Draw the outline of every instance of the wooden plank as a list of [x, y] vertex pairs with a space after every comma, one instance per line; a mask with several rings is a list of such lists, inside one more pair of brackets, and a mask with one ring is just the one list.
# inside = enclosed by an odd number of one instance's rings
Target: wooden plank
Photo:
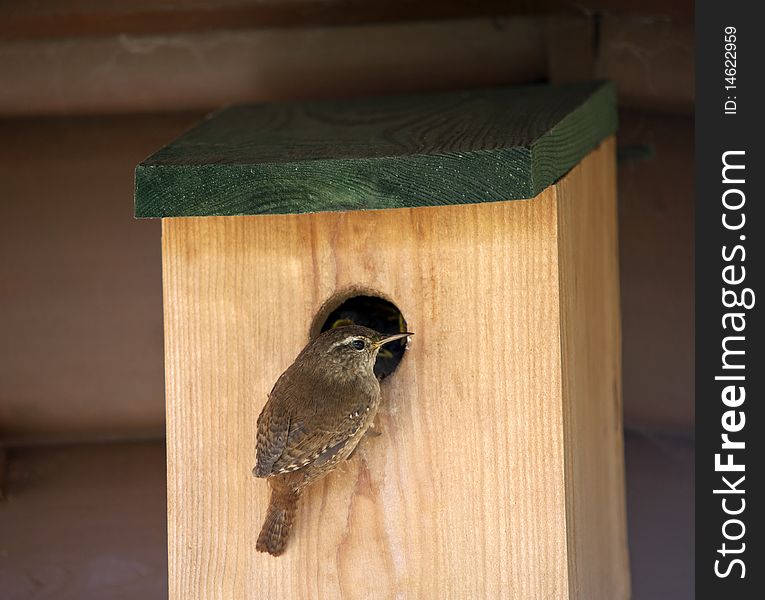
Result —
[[342, 27], [314, 27], [190, 33], [37, 40], [0, 43], [0, 115], [81, 114], [215, 109], [232, 103], [448, 89], [458, 89], [542, 80], [546, 71], [542, 31], [532, 18], [470, 19], [427, 22], [376, 24]]
[[693, 114], [695, 89], [694, 40], [693, 26], [691, 22], [652, 18], [640, 18], [607, 14], [596, 20], [588, 16], [553, 16], [546, 19], [545, 26], [549, 82], [554, 83], [589, 81], [600, 78], [613, 81], [617, 87], [619, 107], [637, 108], [664, 113]]
[[3, 183], [3, 214], [0, 220], [0, 332], [0, 426], [3, 441], [9, 445], [121, 438], [164, 437], [162, 350], [160, 223], [132, 220], [133, 166], [167, 139], [179, 134], [202, 115], [180, 114], [63, 119], [28, 119], [0, 121], [0, 179]]
[[614, 92], [608, 84], [587, 84], [564, 86], [539, 86], [353, 100], [232, 107], [217, 113], [140, 164], [136, 170], [136, 216], [145, 217], [275, 214], [429, 206], [531, 198], [560, 177], [616, 127]]
[[176, 0], [159, 2], [150, 0], [71, 0], [64, 2], [57, 0], [4, 0], [0, 22], [0, 39], [29, 39], [50, 37], [99, 36], [119, 34], [143, 34], [265, 27], [286, 27], [312, 25], [331, 25], [452, 18], [506, 16], [537, 13], [592, 13], [598, 11], [693, 18], [693, 3], [689, 0], [590, 0], [584, 3], [574, 0], [517, 0], [511, 3], [500, 0], [482, 0], [471, 2], [448, 0], [411, 2], [407, 0], [388, 0], [384, 3], [360, 0]]
[[629, 564], [627, 552], [623, 438], [622, 427], [621, 351], [616, 190], [616, 169], [613, 161], [606, 158], [615, 156], [615, 140], [609, 139], [599, 151], [602, 160], [585, 160], [556, 186], [558, 214], [563, 398], [565, 446], [567, 523], [569, 544], [569, 573], [573, 598], [630, 598]]
[[695, 99], [695, 44], [693, 23], [658, 19], [641, 19], [607, 15], [601, 21], [596, 70], [597, 76], [614, 81], [618, 92], [620, 106], [688, 115], [693, 115]]
[[[209, 110], [233, 103], [481, 87], [548, 80], [554, 83], [609, 78], [617, 83], [620, 105], [666, 112], [692, 114], [694, 99], [694, 44], [692, 23], [687, 20], [633, 18], [609, 14], [597, 18], [579, 14], [552, 18], [559, 25], [552, 31], [547, 17], [482, 18], [327, 27], [306, 26], [287, 29], [249, 29], [145, 34], [141, 35], [120, 31], [118, 35], [81, 38], [0, 41], [0, 115], [79, 114], [146, 111]], [[590, 64], [590, 52], [598, 51], [596, 65]]]
[[[420, 209], [300, 215], [163, 220], [168, 438], [168, 491], [170, 597], [390, 598], [402, 593], [425, 598], [567, 598], [565, 518], [558, 344], [546, 343], [558, 336], [554, 193], [548, 190], [538, 201]], [[396, 302], [417, 338], [393, 377], [386, 380], [381, 418], [382, 435], [360, 449], [359, 457], [308, 492], [298, 514], [289, 551], [277, 560], [254, 551], [268, 496], [267, 486], [250, 475], [255, 453], [255, 422], [273, 382], [306, 342], [312, 319], [327, 298], [351, 286], [378, 291]], [[472, 291], [488, 280], [493, 282], [491, 305], [482, 305]], [[480, 327], [481, 335], [464, 335], [464, 319]], [[481, 236], [480, 249], [466, 243]]]
[[4, 600], [17, 600], [53, 598], [82, 600], [156, 598], [167, 598], [166, 559], [166, 533], [165, 454], [162, 442], [14, 449], [9, 451], [6, 501], [0, 503], [0, 594]]
[[[169, 597], [387, 598], [402, 594], [426, 598], [522, 598], [610, 600], [626, 598], [623, 571], [603, 579], [601, 596], [578, 595], [570, 583], [569, 552], [582, 552], [572, 565], [607, 557], [590, 574], [612, 566], [623, 570], [620, 522], [609, 517], [598, 533], [584, 539], [585, 550], [570, 541], [574, 526], [567, 520], [585, 513], [567, 511], [565, 441], [563, 401], [578, 401], [582, 382], [561, 380], [560, 302], [557, 185], [530, 201], [379, 211], [163, 220], [168, 438]], [[357, 457], [306, 493], [287, 553], [277, 559], [255, 552], [254, 545], [268, 498], [267, 486], [249, 475], [255, 455], [255, 422], [273, 382], [304, 345], [315, 314], [333, 294], [351, 289], [373, 290], [395, 301], [416, 336], [395, 375], [385, 380], [380, 436], [363, 444]], [[613, 141], [591, 154], [565, 177], [578, 196], [613, 179]], [[596, 430], [617, 425], [613, 403], [588, 415]], [[618, 475], [613, 471], [596, 494], [598, 507], [605, 498]], [[587, 359], [592, 368], [616, 363], [602, 353]], [[614, 332], [596, 320], [597, 340]], [[574, 450], [575, 458], [589, 460], [589, 450]], [[604, 449], [609, 458], [621, 448]]]

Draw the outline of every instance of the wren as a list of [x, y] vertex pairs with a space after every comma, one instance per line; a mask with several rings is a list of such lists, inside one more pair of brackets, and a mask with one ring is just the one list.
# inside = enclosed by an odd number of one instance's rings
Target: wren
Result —
[[378, 352], [384, 344], [412, 335], [408, 332], [387, 335], [356, 324], [326, 330], [307, 345], [276, 382], [258, 419], [256, 466], [253, 471], [254, 476], [267, 479], [271, 489], [271, 496], [264, 523], [256, 544], [256, 550], [278, 556], [284, 552], [302, 491], [310, 484], [328, 473], [351, 455], [359, 442], [373, 423], [380, 401], [380, 385], [373, 371]]

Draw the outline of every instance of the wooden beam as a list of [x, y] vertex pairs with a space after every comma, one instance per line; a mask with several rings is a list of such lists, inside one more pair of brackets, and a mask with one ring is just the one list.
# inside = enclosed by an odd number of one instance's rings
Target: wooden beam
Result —
[[693, 114], [695, 98], [695, 44], [693, 24], [654, 19], [625, 18], [606, 16], [601, 22], [595, 72], [598, 77], [613, 80], [617, 88], [620, 106], [688, 115]]
[[545, 23], [548, 75], [551, 83], [564, 83], [604, 79], [613, 81], [617, 88], [618, 102], [621, 107], [687, 115], [693, 115], [695, 90], [694, 33], [692, 23], [653, 18], [643, 19], [626, 16], [606, 15], [598, 19], [573, 16], [557, 16], [546, 19]]
[[544, 80], [545, 60], [542, 28], [531, 18], [509, 19], [479, 19], [354, 26], [263, 30], [220, 31], [189, 34], [105, 37], [0, 43], [0, 116], [194, 110], [213, 109], [234, 103], [283, 99], [354, 96], [398, 92], [472, 88]]
[[220, 111], [140, 164], [136, 171], [136, 217], [151, 217], [274, 214], [428, 206], [532, 198], [554, 182], [616, 128], [616, 110], [613, 89], [608, 84], [578, 84], [566, 86], [538, 86], [315, 103], [241, 106]]
[[406, 0], [388, 0], [381, 2], [362, 0], [168, 0], [160, 2], [145, 0], [71, 0], [64, 2], [57, 0], [6, 0], [0, 10], [0, 39], [30, 39], [127, 34], [136, 35], [251, 28], [357, 24], [432, 19], [511, 16], [548, 13], [591, 14], [597, 11], [678, 17], [690, 20], [693, 16], [693, 3], [689, 0], [592, 0], [581, 2], [574, 0], [517, 0], [513, 2], [498, 0], [480, 0], [476, 2], [449, 0], [413, 2]]
[[111, 37], [0, 42], [0, 115], [61, 114], [207, 109], [240, 102], [466, 88], [545, 80], [548, 76], [553, 83], [612, 78], [617, 84], [620, 105], [660, 111], [691, 114], [694, 101], [693, 24], [656, 18], [642, 19], [607, 14], [598, 20], [591, 16], [536, 18], [463, 19], [444, 21], [377, 24], [337, 27], [313, 27], [141, 35], [127, 33]]

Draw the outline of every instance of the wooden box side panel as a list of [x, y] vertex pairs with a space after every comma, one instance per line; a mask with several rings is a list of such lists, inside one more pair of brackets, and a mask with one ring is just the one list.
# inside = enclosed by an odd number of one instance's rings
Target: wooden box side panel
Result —
[[615, 164], [615, 141], [611, 136], [556, 185], [558, 208], [563, 385], [566, 450], [566, 485], [571, 599], [620, 600], [630, 597], [630, 585], [626, 533], [621, 387], [621, 357]]
[[[557, 207], [552, 187], [534, 200], [465, 206], [288, 216], [168, 219], [163, 222], [167, 403], [170, 598], [515, 598], [547, 600], [568, 598], [558, 288]], [[273, 384], [307, 340], [311, 320], [328, 297], [352, 287], [379, 292], [396, 302], [416, 335], [396, 374], [384, 383], [379, 437], [365, 440], [355, 458], [306, 492], [287, 552], [277, 559], [254, 551], [268, 496], [266, 483], [252, 478], [257, 417]]]

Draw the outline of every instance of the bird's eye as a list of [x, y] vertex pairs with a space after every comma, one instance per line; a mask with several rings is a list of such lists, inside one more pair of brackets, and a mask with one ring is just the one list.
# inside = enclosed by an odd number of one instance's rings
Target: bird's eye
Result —
[[363, 340], [357, 339], [351, 342], [352, 347], [360, 351], [364, 349], [365, 347], [365, 343]]

